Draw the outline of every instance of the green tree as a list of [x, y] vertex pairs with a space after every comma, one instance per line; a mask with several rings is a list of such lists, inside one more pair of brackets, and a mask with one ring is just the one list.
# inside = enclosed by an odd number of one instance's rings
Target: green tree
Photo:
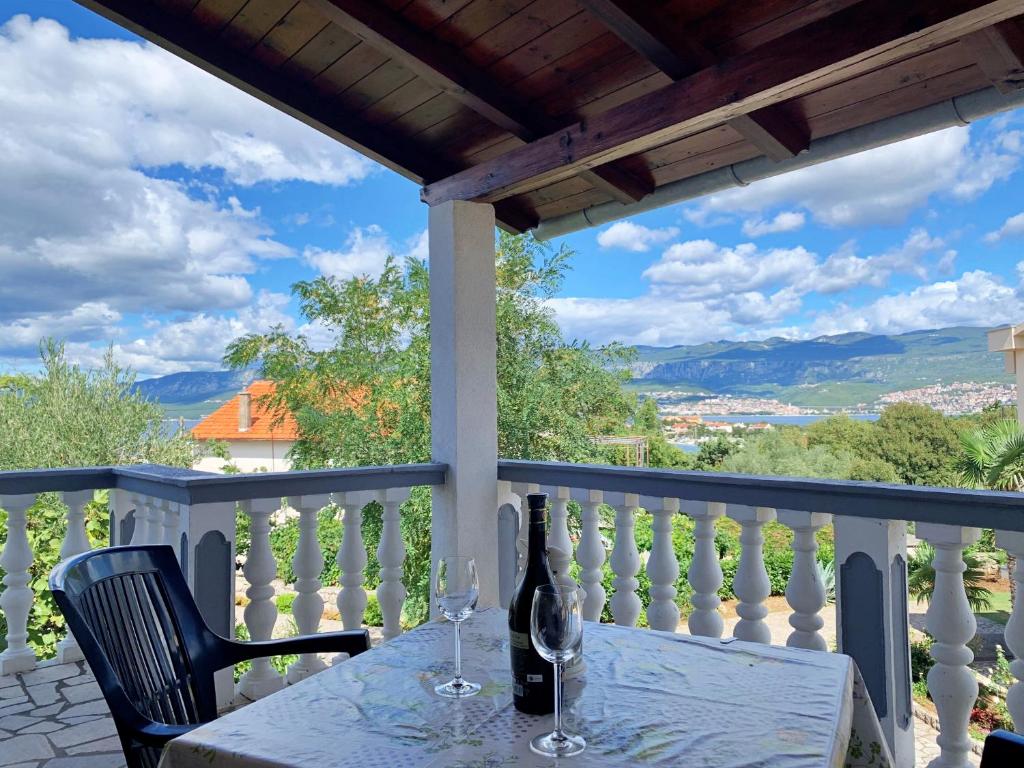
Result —
[[[0, 419], [5, 435], [0, 442], [0, 470], [148, 463], [191, 466], [196, 456], [196, 445], [186, 433], [167, 436], [162, 428], [163, 411], [157, 404], [147, 401], [133, 389], [134, 373], [117, 366], [108, 350], [101, 367], [90, 371], [67, 362], [62, 344], [47, 339], [40, 345], [41, 373], [8, 376], [0, 380]], [[58, 562], [66, 525], [66, 509], [57, 493], [40, 494], [28, 513], [28, 537], [35, 557], [29, 573], [35, 597], [29, 621], [29, 639], [41, 657], [51, 656], [65, 624], [46, 586], [49, 573]], [[92, 546], [104, 546], [108, 541], [107, 493], [102, 490], [86, 508], [86, 530]], [[0, 539], [6, 539], [6, 513], [0, 510]], [[0, 640], [6, 634], [0, 612]]]
[[[293, 412], [301, 434], [290, 455], [296, 468], [424, 462], [430, 458], [429, 276], [425, 262], [411, 259], [400, 265], [390, 258], [381, 276], [344, 280], [322, 277], [292, 286], [306, 320], [330, 333], [332, 343], [325, 349], [316, 347], [303, 334], [289, 335], [279, 328], [238, 338], [227, 347], [225, 363], [236, 368], [259, 364], [263, 375], [278, 383], [268, 405]], [[635, 409], [635, 399], [622, 390], [633, 354], [617, 344], [601, 349], [563, 339], [548, 303], [562, 285], [572, 252], [565, 246], [557, 250], [529, 238], [501, 234], [496, 247], [497, 301], [497, 386], [499, 455], [509, 458], [573, 461], [595, 460], [601, 456], [590, 436], [619, 432]], [[429, 584], [429, 497], [418, 493], [402, 510], [403, 535], [407, 546], [407, 613], [425, 610]]]
[[722, 471], [757, 475], [832, 478], [840, 479], [847, 476], [852, 459], [847, 453], [837, 457], [821, 444], [809, 448], [804, 445], [800, 430], [780, 429], [776, 428], [745, 439], [742, 448], [723, 460]]
[[873, 441], [869, 444], [873, 454], [894, 467], [899, 478], [903, 483], [940, 486], [953, 484], [955, 479], [955, 458], [958, 452], [959, 443], [953, 420], [927, 406], [908, 403], [898, 403], [886, 407], [873, 427]]

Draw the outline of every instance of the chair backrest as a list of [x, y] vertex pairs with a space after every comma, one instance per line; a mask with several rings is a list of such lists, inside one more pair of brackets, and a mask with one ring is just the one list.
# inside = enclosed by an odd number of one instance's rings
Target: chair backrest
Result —
[[139, 716], [157, 723], [182, 725], [208, 722], [216, 717], [214, 671], [224, 666], [219, 651], [224, 642], [210, 630], [202, 618], [187, 585], [171, 546], [124, 546], [91, 551], [61, 563], [50, 576], [50, 588], [100, 686], [109, 705], [127, 753], [131, 745], [130, 733]]
[[991, 732], [985, 740], [981, 762], [981, 768], [1019, 768], [1024, 765], [1024, 735], [1001, 730], [996, 730]]

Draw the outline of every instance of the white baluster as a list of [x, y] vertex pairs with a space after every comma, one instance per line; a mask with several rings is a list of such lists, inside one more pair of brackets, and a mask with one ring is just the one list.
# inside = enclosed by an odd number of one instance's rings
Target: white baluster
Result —
[[178, 553], [180, 542], [180, 503], [162, 500], [160, 504], [161, 508], [161, 514], [162, 528], [159, 539], [160, 543], [170, 546], [174, 549], [180, 560], [180, 553]]
[[342, 507], [343, 537], [336, 559], [340, 572], [340, 590], [337, 597], [337, 606], [345, 629], [358, 629], [362, 624], [368, 597], [363, 587], [364, 573], [368, 560], [361, 530], [362, 518], [362, 509], [368, 498], [366, 494], [360, 493], [339, 494], [335, 494], [336, 503]]
[[607, 555], [599, 527], [599, 507], [603, 500], [602, 491], [582, 490], [575, 493], [582, 509], [581, 520], [581, 536], [576, 552], [576, 559], [581, 569], [580, 575], [581, 587], [585, 594], [582, 610], [583, 618], [592, 621], [599, 621], [605, 604], [606, 592], [602, 583], [602, 569]]
[[[246, 594], [250, 601], [244, 611], [244, 619], [251, 641], [262, 641], [271, 639], [278, 613], [274, 599], [275, 591], [272, 583], [277, 574], [277, 568], [270, 544], [270, 518], [280, 505], [280, 499], [256, 499], [240, 502], [244, 511], [250, 516], [250, 548], [242, 571], [249, 584]], [[239, 682], [239, 693], [251, 700], [258, 699], [282, 688], [284, 684], [283, 678], [273, 667], [268, 658], [253, 659], [251, 669], [244, 674]]]
[[642, 506], [652, 514], [653, 542], [646, 569], [651, 582], [650, 593], [650, 602], [646, 613], [649, 626], [654, 629], [675, 632], [678, 628], [680, 613], [675, 601], [677, 590], [675, 586], [680, 570], [672, 538], [673, 521], [680, 508], [679, 498], [658, 498], [642, 497]]
[[776, 517], [775, 510], [770, 508], [727, 504], [727, 515], [741, 524], [741, 553], [740, 562], [733, 581], [733, 590], [740, 602], [736, 609], [740, 619], [734, 629], [734, 635], [737, 639], [768, 644], [772, 641], [770, 629], [764, 620], [768, 613], [765, 601], [770, 594], [771, 587], [763, 556], [763, 525]]
[[406, 551], [401, 532], [400, 506], [409, 496], [409, 489], [405, 488], [387, 489], [379, 494], [383, 509], [383, 521], [381, 538], [377, 551], [378, 562], [380, 563], [380, 583], [376, 592], [383, 619], [383, 636], [385, 640], [393, 638], [401, 633], [401, 612], [407, 595], [407, 591], [402, 581], [403, 567]]
[[[324, 566], [324, 559], [317, 535], [319, 511], [331, 503], [329, 494], [303, 495], [297, 499], [299, 516], [299, 538], [293, 558], [292, 565], [296, 578], [294, 585], [297, 594], [292, 607], [293, 617], [301, 636], [318, 633], [325, 603], [319, 593], [321, 586], [320, 576]], [[326, 664], [314, 653], [304, 653], [287, 669], [286, 680], [290, 685], [326, 668]]]
[[976, 620], [968, 602], [962, 575], [966, 568], [963, 558], [964, 547], [977, 541], [981, 531], [976, 528], [918, 523], [915, 534], [935, 548], [934, 566], [935, 576], [934, 592], [926, 615], [926, 626], [933, 639], [931, 654], [936, 663], [927, 675], [928, 689], [939, 715], [940, 733], [937, 739], [941, 754], [929, 763], [929, 768], [968, 768], [971, 742], [968, 730], [969, 718], [979, 692], [977, 679], [969, 666], [975, 656], [966, 644], [975, 636]]
[[149, 543], [149, 511], [148, 507], [149, 499], [145, 495], [134, 493], [130, 496], [134, 507], [134, 527], [131, 542], [132, 545], [143, 545]]
[[540, 492], [540, 485], [533, 483], [511, 483], [512, 492], [520, 497], [520, 525], [516, 544], [518, 556], [517, 577], [525, 567], [528, 550], [529, 516], [528, 494]]
[[719, 611], [720, 599], [718, 593], [724, 580], [715, 539], [715, 521], [725, 514], [725, 504], [717, 502], [685, 501], [681, 505], [683, 511], [695, 521], [694, 536], [694, 554], [688, 572], [688, 580], [693, 591], [691, 598], [693, 610], [688, 618], [688, 628], [691, 634], [710, 637], [721, 637], [724, 629], [724, 622]]
[[0, 608], [5, 614], [7, 626], [7, 647], [0, 655], [0, 675], [8, 675], [33, 669], [37, 663], [34, 651], [27, 643], [27, 625], [34, 597], [32, 589], [28, 586], [30, 579], [29, 570], [33, 562], [33, 555], [27, 535], [27, 511], [36, 501], [34, 494], [0, 496], [0, 506], [7, 511], [7, 536], [3, 551], [0, 555], [0, 567], [6, 572], [2, 582], [6, 588], [0, 596]]
[[636, 591], [640, 585], [636, 576], [640, 567], [640, 560], [634, 533], [636, 511], [639, 506], [639, 496], [635, 494], [621, 494], [622, 503], [614, 505], [616, 510], [615, 525], [615, 542], [610, 562], [615, 577], [612, 583], [615, 589], [610, 601], [611, 611], [616, 624], [627, 626], [635, 626], [642, 609], [642, 604]]
[[786, 642], [787, 646], [826, 651], [829, 646], [820, 632], [825, 623], [819, 613], [826, 603], [825, 586], [822, 581], [816, 556], [818, 549], [816, 533], [831, 522], [831, 515], [793, 510], [777, 510], [778, 520], [793, 530], [792, 549], [794, 553], [793, 565], [785, 594], [788, 602], [793, 611], [788, 620], [793, 629]]
[[1016, 559], [1014, 575], [1016, 599], [1010, 619], [1005, 628], [1004, 636], [1007, 649], [1013, 654], [1014, 660], [1010, 665], [1010, 671], [1017, 680], [1010, 688], [1006, 697], [1006, 704], [1014, 723], [1016, 732], [1024, 734], [1024, 533], [1016, 532], [998, 531], [996, 534], [997, 544]]
[[[65, 560], [76, 555], [89, 551], [91, 547], [87, 534], [85, 522], [85, 507], [93, 498], [93, 490], [62, 492], [63, 501], [67, 505], [66, 530], [60, 553], [61, 560]], [[69, 630], [64, 638], [59, 641], [56, 650], [57, 659], [61, 664], [80, 660], [84, 657], [77, 643]]]
[[542, 489], [549, 494], [550, 504], [550, 524], [547, 542], [548, 546], [556, 547], [572, 556], [573, 548], [568, 528], [568, 505], [571, 495], [569, 489], [565, 487], [554, 487]]

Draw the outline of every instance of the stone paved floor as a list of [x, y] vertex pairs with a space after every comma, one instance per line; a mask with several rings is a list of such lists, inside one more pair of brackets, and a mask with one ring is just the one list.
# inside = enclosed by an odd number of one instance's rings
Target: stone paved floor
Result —
[[[17, 676], [0, 677], [0, 768], [124, 768], [125, 763], [113, 725], [98, 687], [82, 663], [60, 665], [45, 663], [36, 670]], [[916, 767], [923, 768], [939, 753], [934, 743], [938, 732], [915, 717]], [[978, 765], [978, 758], [972, 755], [972, 765]]]
[[125, 763], [111, 718], [99, 688], [82, 663], [67, 664], [45, 664], [23, 675], [0, 677], [0, 765], [4, 768], [123, 768]]

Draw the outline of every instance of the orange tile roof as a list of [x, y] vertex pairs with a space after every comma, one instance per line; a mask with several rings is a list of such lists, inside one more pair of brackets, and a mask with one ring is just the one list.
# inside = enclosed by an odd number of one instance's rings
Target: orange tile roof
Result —
[[298, 426], [292, 414], [286, 411], [277, 424], [274, 423], [278, 415], [261, 400], [267, 396], [274, 393], [276, 389], [274, 382], [262, 380], [252, 382], [245, 391], [251, 394], [251, 428], [244, 432], [239, 431], [239, 399], [237, 395], [199, 422], [192, 430], [193, 437], [198, 440], [282, 440], [293, 441], [299, 438]]

